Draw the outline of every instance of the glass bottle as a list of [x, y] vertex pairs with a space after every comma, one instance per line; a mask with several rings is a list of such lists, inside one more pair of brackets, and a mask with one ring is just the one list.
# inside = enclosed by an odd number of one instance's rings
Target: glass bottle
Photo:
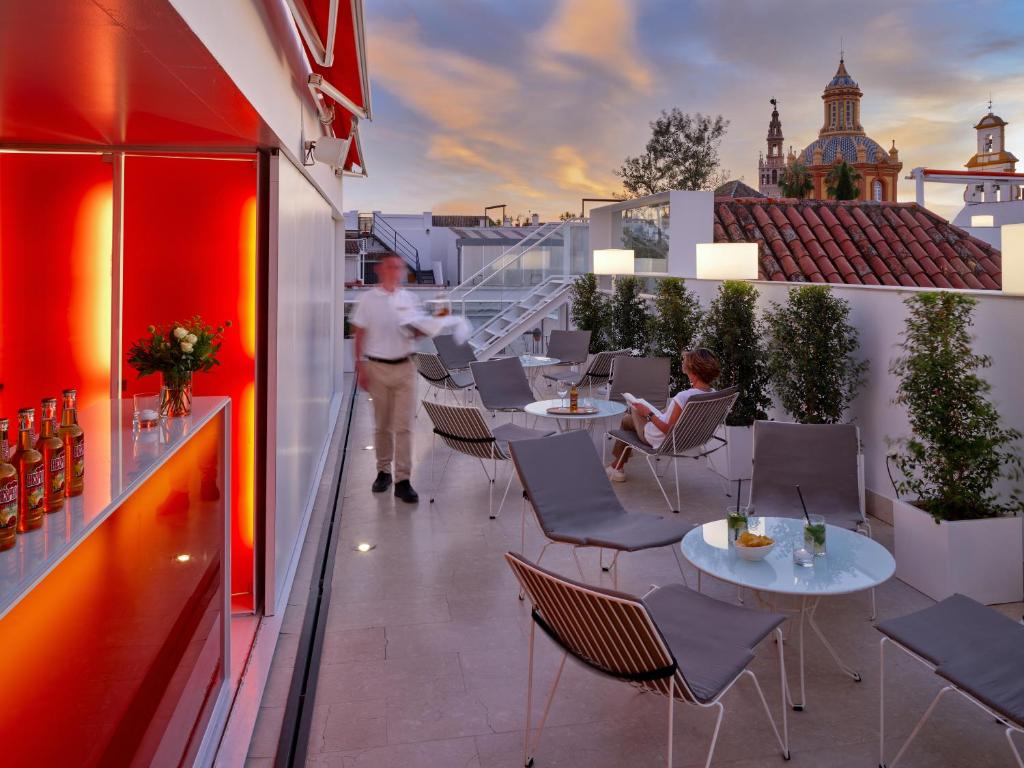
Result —
[[570, 387], [569, 402], [569, 410], [574, 413], [578, 411], [578, 388], [575, 383]]
[[57, 398], [47, 398], [42, 401], [40, 434], [35, 447], [42, 454], [44, 473], [44, 489], [43, 512], [55, 512], [63, 507], [66, 466], [64, 443], [58, 435], [56, 422]]
[[32, 407], [18, 411], [18, 444], [11, 462], [15, 467], [18, 475], [19, 488], [17, 532], [22, 533], [42, 527], [43, 519], [43, 498], [44, 494], [43, 477], [44, 471], [42, 454], [33, 447], [33, 434], [35, 411]]
[[8, 418], [0, 418], [0, 551], [10, 549], [15, 545], [17, 521], [18, 517], [18, 477], [16, 469], [10, 462], [10, 452], [8, 440], [9, 422]]
[[78, 424], [77, 417], [77, 392], [73, 388], [62, 391], [63, 401], [59, 434], [65, 446], [65, 461], [66, 465], [65, 482], [65, 495], [70, 497], [79, 495], [83, 492], [85, 467], [85, 443], [84, 432]]

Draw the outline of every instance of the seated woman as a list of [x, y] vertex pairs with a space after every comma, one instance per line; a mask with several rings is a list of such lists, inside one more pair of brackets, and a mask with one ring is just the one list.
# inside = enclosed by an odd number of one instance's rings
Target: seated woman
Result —
[[[720, 375], [720, 366], [712, 351], [702, 348], [685, 352], [682, 359], [682, 370], [689, 380], [691, 387], [675, 395], [669, 402], [663, 415], [653, 412], [642, 403], [634, 403], [623, 417], [621, 429], [635, 432], [641, 440], [655, 449], [660, 447], [679, 419], [684, 405], [692, 395], [714, 391], [711, 385]], [[624, 443], [616, 440], [613, 450], [614, 460], [608, 469], [611, 479], [616, 482], [626, 482], [624, 468], [632, 450]]]

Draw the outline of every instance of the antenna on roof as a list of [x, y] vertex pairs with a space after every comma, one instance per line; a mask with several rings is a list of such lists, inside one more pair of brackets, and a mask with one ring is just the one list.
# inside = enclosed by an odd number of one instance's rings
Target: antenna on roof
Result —
[[844, 60], [844, 39], [845, 38], [841, 37], [841, 47], [840, 58], [841, 64]]
[[992, 95], [990, 91], [990, 93], [988, 103], [988, 108], [990, 114], [992, 111]]

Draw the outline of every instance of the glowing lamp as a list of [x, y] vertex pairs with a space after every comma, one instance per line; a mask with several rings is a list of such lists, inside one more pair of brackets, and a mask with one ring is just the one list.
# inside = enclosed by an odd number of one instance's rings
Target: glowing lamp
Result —
[[634, 261], [634, 251], [630, 249], [599, 249], [593, 251], [593, 273], [599, 275], [631, 275], [635, 272]]
[[1024, 224], [1014, 224], [1001, 226], [1002, 266], [1002, 292], [1024, 296]]
[[971, 227], [994, 227], [994, 215], [981, 214], [983, 215], [971, 215]]
[[706, 243], [696, 245], [696, 275], [698, 279], [737, 280], [756, 280], [758, 276], [758, 243]]

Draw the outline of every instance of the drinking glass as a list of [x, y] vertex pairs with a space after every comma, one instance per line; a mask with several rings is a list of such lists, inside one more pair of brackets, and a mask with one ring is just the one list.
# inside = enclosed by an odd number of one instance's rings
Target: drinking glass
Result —
[[569, 391], [567, 387], [562, 387], [557, 390], [557, 393], [560, 399], [561, 407], [566, 407], [565, 399]]
[[826, 554], [826, 524], [825, 519], [822, 515], [810, 514], [804, 526], [804, 536], [805, 548], [815, 556], [818, 557]]
[[133, 429], [148, 429], [157, 426], [159, 422], [159, 411], [161, 398], [160, 393], [147, 392], [133, 395]]
[[748, 529], [748, 518], [750, 510], [749, 506], [741, 506], [737, 509], [735, 506], [727, 507], [727, 525], [729, 533], [729, 539], [730, 543], [735, 543], [740, 535]]

